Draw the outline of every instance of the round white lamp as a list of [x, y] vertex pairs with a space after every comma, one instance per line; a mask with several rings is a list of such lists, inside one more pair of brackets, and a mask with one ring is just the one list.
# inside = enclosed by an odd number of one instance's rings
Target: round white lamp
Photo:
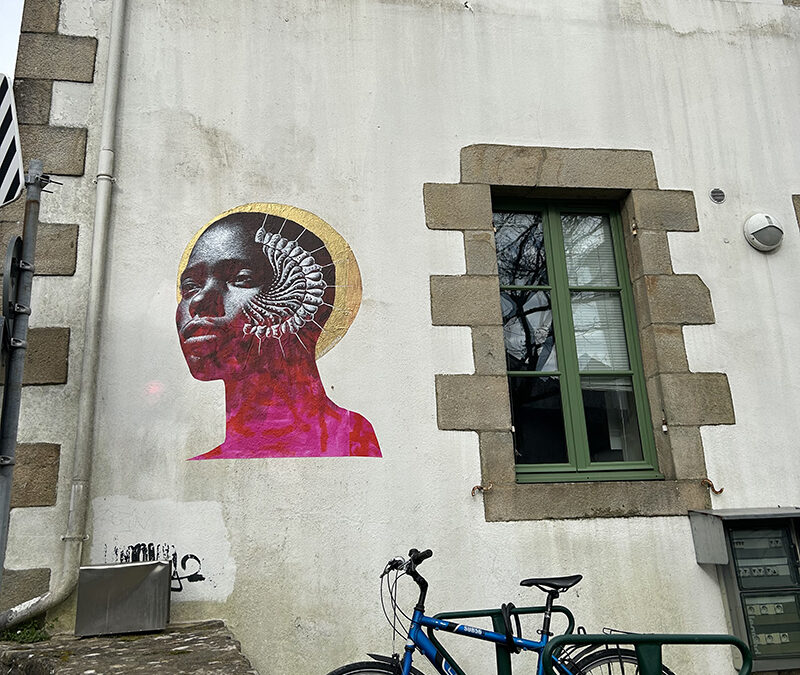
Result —
[[784, 234], [783, 227], [777, 219], [765, 213], [756, 213], [748, 218], [744, 225], [744, 234], [747, 241], [752, 247], [760, 251], [765, 252], [773, 251], [779, 247], [782, 242]]

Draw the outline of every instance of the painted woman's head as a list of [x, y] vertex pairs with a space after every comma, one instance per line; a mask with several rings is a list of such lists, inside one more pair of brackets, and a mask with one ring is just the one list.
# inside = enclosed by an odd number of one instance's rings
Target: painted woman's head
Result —
[[323, 240], [301, 224], [285, 216], [257, 210], [235, 210], [213, 221], [201, 231], [187, 249], [179, 276], [179, 299], [176, 320], [181, 347], [192, 375], [201, 380], [227, 379], [269, 367], [272, 360], [305, 350], [313, 356], [326, 323], [336, 308], [336, 266]]

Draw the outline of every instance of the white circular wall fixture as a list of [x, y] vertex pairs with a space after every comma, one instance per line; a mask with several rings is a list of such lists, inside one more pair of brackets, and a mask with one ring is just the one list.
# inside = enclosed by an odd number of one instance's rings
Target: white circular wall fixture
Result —
[[766, 252], [774, 250], [778, 248], [782, 242], [784, 234], [783, 227], [777, 219], [765, 213], [756, 213], [748, 218], [744, 225], [744, 234], [746, 239], [751, 246], [759, 251]]

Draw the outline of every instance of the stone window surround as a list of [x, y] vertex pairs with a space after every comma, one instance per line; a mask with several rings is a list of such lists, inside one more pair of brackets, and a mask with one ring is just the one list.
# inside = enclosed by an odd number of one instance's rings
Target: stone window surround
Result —
[[[479, 144], [461, 149], [461, 183], [423, 185], [426, 224], [430, 229], [462, 231], [464, 238], [466, 275], [430, 276], [432, 324], [471, 327], [475, 368], [474, 374], [438, 374], [435, 379], [438, 426], [444, 430], [469, 430], [478, 432], [483, 485], [493, 484], [483, 495], [486, 521], [685, 515], [688, 509], [710, 508], [709, 490], [701, 482], [706, 473], [700, 426], [735, 423], [730, 389], [725, 373], [689, 371], [681, 326], [714, 323], [714, 314], [709, 291], [698, 275], [673, 273], [667, 231], [691, 232], [699, 230], [693, 193], [687, 191], [659, 189], [651, 151], [638, 150], [580, 149], [531, 147]], [[516, 482], [492, 214], [492, 194], [571, 199], [600, 199], [619, 203], [637, 314], [637, 321], [659, 465], [666, 480], [520, 484]], [[662, 421], [666, 421], [668, 432], [662, 432]]]

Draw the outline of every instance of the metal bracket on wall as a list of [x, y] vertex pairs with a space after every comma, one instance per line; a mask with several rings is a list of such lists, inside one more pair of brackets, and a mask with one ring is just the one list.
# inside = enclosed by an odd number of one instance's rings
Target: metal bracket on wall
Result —
[[724, 491], [724, 487], [717, 489], [714, 484], [710, 479], [706, 477], [700, 481], [701, 485], [708, 487], [714, 494], [719, 495]]
[[490, 482], [487, 486], [481, 485], [477, 485], [472, 488], [471, 493], [473, 497], [479, 492], [483, 493], [489, 491], [493, 488], [493, 483]]

